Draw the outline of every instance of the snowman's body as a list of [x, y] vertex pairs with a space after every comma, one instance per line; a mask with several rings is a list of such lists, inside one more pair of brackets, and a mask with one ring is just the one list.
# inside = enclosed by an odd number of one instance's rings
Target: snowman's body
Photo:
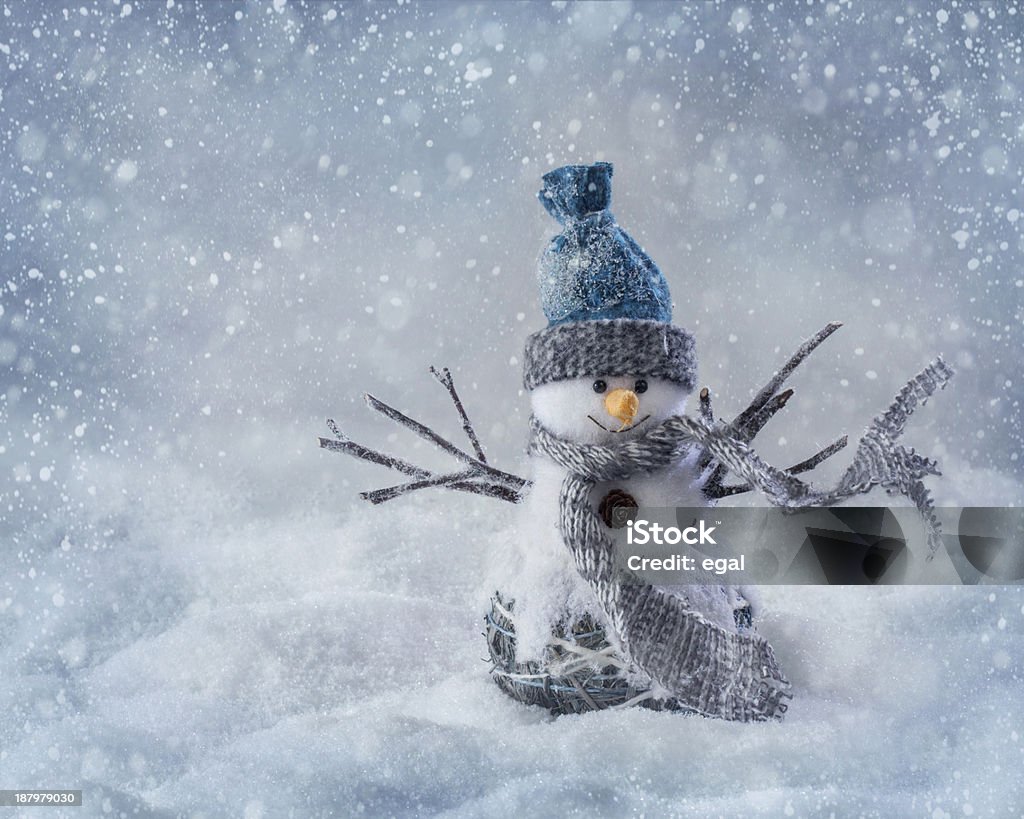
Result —
[[[605, 616], [592, 590], [579, 574], [559, 529], [561, 488], [567, 471], [541, 454], [531, 457], [532, 486], [522, 508], [520, 551], [517, 564], [518, 580], [509, 591], [516, 597], [518, 660], [540, 659], [556, 622], [573, 622], [586, 614], [605, 625]], [[687, 391], [678, 385], [659, 379], [607, 376], [603, 378], [564, 381], [538, 387], [531, 395], [533, 414], [548, 430], [573, 443], [610, 444], [642, 433], [646, 429], [684, 411]], [[597, 513], [604, 498], [615, 490], [629, 494], [640, 507], [694, 507], [710, 505], [700, 488], [699, 452], [695, 447], [665, 468], [641, 472], [626, 479], [610, 482], [597, 482], [591, 494], [591, 506]], [[706, 618], [726, 628], [736, 628], [733, 613], [738, 598], [735, 590], [718, 585], [665, 587], [690, 600]], [[632, 417], [624, 422], [621, 410], [618, 416], [612, 416], [607, 396], [614, 397], [616, 392], [628, 392]], [[635, 388], [642, 383], [643, 390], [637, 395]], [[595, 382], [605, 390], [595, 391]]]

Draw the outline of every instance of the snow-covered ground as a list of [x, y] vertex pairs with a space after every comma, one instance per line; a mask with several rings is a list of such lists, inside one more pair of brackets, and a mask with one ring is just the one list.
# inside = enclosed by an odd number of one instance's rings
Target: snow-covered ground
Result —
[[85, 542], [56, 543], [32, 565], [32, 578], [8, 579], [3, 615], [0, 787], [82, 787], [86, 806], [72, 815], [221, 816], [494, 815], [801, 816], [1018, 816], [1024, 807], [1020, 768], [1024, 760], [1024, 592], [1018, 588], [765, 588], [765, 631], [796, 688], [792, 708], [782, 724], [741, 725], [637, 709], [557, 718], [508, 700], [489, 680], [481, 628], [480, 585], [496, 525], [507, 524], [512, 510], [495, 510], [486, 501], [424, 495], [346, 515], [322, 511], [248, 525], [217, 487], [194, 482], [188, 491], [153, 493], [144, 509], [119, 509], [107, 522], [122, 534], [98, 552]]

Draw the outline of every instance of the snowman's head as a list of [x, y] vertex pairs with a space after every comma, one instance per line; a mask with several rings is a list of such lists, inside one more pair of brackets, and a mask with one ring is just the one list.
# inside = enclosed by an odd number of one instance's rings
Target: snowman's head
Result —
[[544, 427], [559, 437], [576, 442], [609, 444], [640, 436], [674, 415], [683, 414], [690, 391], [686, 386], [668, 379], [641, 375], [616, 375], [604, 374], [593, 378], [587, 377], [548, 382], [537, 387], [531, 393], [532, 412]]
[[611, 319], [567, 323], [543, 329], [527, 338], [524, 366], [524, 384], [531, 394], [532, 410], [538, 421], [552, 433], [571, 441], [606, 444], [638, 437], [675, 414], [681, 414], [694, 387], [696, 362], [692, 334], [659, 320]]
[[684, 409], [686, 397], [694, 389], [696, 369], [695, 344], [692, 334], [671, 324], [672, 306], [668, 284], [660, 269], [634, 239], [620, 227], [610, 211], [612, 166], [606, 162], [589, 165], [568, 165], [546, 173], [538, 196], [545, 209], [561, 224], [561, 232], [552, 238], [538, 260], [537, 278], [548, 327], [527, 338], [524, 359], [524, 385], [531, 393], [534, 416], [551, 432], [573, 441], [610, 443], [637, 437]]

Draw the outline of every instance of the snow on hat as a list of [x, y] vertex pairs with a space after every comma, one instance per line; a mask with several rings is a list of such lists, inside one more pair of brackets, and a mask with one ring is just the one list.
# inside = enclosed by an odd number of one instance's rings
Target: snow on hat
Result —
[[644, 375], [672, 380], [692, 390], [695, 382], [696, 361], [693, 335], [671, 324], [671, 302], [667, 282], [656, 264], [616, 222], [610, 211], [612, 165], [608, 163], [565, 166], [545, 174], [538, 197], [546, 209], [564, 227], [542, 252], [537, 274], [543, 308], [550, 325], [526, 339], [524, 381], [527, 390], [548, 382], [590, 376]]

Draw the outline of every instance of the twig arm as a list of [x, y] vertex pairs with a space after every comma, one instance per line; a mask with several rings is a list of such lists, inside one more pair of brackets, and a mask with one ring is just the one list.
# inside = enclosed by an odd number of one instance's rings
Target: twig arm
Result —
[[367, 393], [364, 398], [369, 407], [408, 429], [459, 460], [468, 463], [472, 463], [476, 460], [472, 456], [460, 449], [428, 427], [413, 419], [396, 409], [381, 401], [371, 394]]
[[[844, 435], [828, 446], [806, 459], [783, 471], [791, 475], [801, 474], [810, 471], [847, 446], [848, 438]], [[704, 491], [707, 497], [714, 499], [741, 494], [751, 491], [755, 488], [748, 483], [729, 486], [718, 483], [714, 485], [706, 484]]]
[[518, 476], [494, 468], [460, 449], [428, 427], [393, 408], [368, 393], [365, 397], [369, 406], [399, 424], [406, 427], [457, 459], [470, 465], [478, 472], [483, 473], [498, 480], [521, 488], [525, 486], [527, 482]]
[[848, 441], [848, 437], [844, 435], [817, 453], [786, 470], [791, 474], [800, 474], [811, 470], [815, 468], [821, 463], [835, 454], [847, 446]]
[[483, 463], [487, 463], [486, 457], [476, 433], [470, 421], [455, 387], [449, 368], [445, 367], [440, 371], [431, 365], [430, 371], [435, 378], [446, 388], [462, 421], [463, 429], [469, 439], [478, 460]]
[[320, 437], [319, 442], [320, 447], [332, 451], [341, 452], [357, 458], [363, 460], [390, 468], [407, 475], [421, 479], [430, 475], [431, 473], [392, 455], [369, 449], [349, 440], [333, 440]]
[[[842, 322], [831, 322], [805, 341], [787, 361], [759, 391], [746, 409], [727, 425], [728, 435], [747, 443], [751, 442], [775, 414], [785, 406], [793, 394], [793, 389], [777, 392], [784, 382], [807, 357], [824, 341], [842, 326]], [[727, 471], [719, 462], [704, 483], [705, 492], [710, 497], [717, 497], [716, 493], [721, 490]], [[706, 447], [699, 458], [699, 467], [703, 472], [715, 460]], [[701, 418], [708, 426], [712, 426], [705, 414], [705, 388], [700, 395]], [[708, 395], [706, 410], [710, 416], [710, 399]]]
[[823, 342], [842, 326], [842, 322], [831, 322], [802, 344], [781, 369], [777, 371], [769, 381], [758, 393], [747, 409], [742, 412], [731, 424], [735, 429], [746, 427], [754, 416], [770, 401], [784, 382], [807, 357]]
[[417, 490], [433, 487], [442, 487], [448, 489], [482, 495], [513, 503], [521, 501], [523, 496], [521, 492], [502, 484], [481, 482], [474, 480], [451, 481], [449, 476], [439, 476], [439, 478], [420, 481], [360, 493], [360, 497], [375, 505], [388, 501]]
[[360, 492], [360, 497], [373, 503], [380, 503], [392, 499], [408, 492], [430, 487], [449, 485], [472, 477], [472, 473], [465, 471], [455, 473], [445, 474], [432, 474], [427, 478], [395, 486], [370, 491]]
[[751, 441], [777, 412], [784, 408], [793, 394], [793, 389], [788, 389], [771, 397], [745, 424], [736, 430], [737, 435], [747, 442]]
[[432, 367], [430, 372], [447, 390], [455, 406], [474, 451], [473, 456], [456, 446], [430, 428], [370, 395], [364, 397], [371, 408], [410, 430], [464, 464], [464, 468], [458, 471], [444, 474], [421, 468], [402, 459], [357, 444], [344, 435], [333, 420], [328, 419], [327, 424], [336, 439], [318, 438], [320, 447], [332, 451], [341, 452], [363, 460], [393, 469], [414, 479], [406, 483], [360, 493], [360, 497], [376, 505], [420, 489], [439, 487], [492, 497], [514, 503], [521, 500], [531, 482], [512, 474], [495, 468], [488, 464], [482, 447], [454, 385], [450, 371], [446, 368], [440, 371]]
[[699, 409], [702, 420], [710, 427], [714, 421], [714, 416], [712, 410], [710, 392], [708, 387], [703, 387], [699, 394]]

